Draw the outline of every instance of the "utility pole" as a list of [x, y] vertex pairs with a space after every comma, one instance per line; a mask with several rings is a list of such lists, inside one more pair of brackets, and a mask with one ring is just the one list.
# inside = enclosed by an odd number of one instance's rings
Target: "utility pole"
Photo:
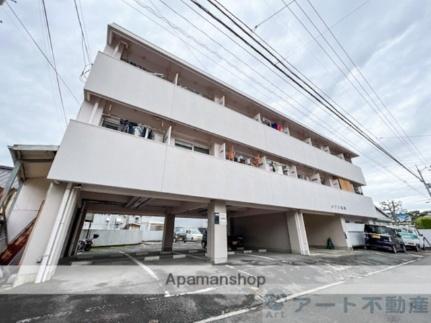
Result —
[[[431, 184], [426, 182], [423, 176], [422, 171], [425, 169], [429, 169], [430, 168], [426, 167], [425, 168], [421, 170], [419, 169], [417, 165], [416, 164], [416, 168], [421, 179], [421, 181], [424, 185], [431, 199]], [[430, 167], [431, 169], [431, 166]]]

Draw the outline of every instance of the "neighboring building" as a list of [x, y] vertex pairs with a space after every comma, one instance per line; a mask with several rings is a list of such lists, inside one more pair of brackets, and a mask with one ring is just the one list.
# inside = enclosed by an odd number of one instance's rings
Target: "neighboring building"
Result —
[[[92, 234], [96, 229], [99, 233], [103, 230], [111, 231], [128, 230], [139, 230], [141, 233], [141, 238], [138, 242], [145, 241], [161, 241], [163, 236], [163, 218], [157, 217], [152, 217], [136, 215], [108, 214], [95, 214], [85, 221], [82, 229], [86, 230], [90, 229]], [[115, 234], [111, 234], [113, 237]], [[126, 242], [121, 244], [127, 244]]]
[[[0, 254], [7, 248], [8, 244], [11, 240], [10, 235], [7, 230], [7, 221], [8, 215], [13, 204], [13, 201], [17, 193], [19, 186], [18, 180], [12, 178], [14, 168], [12, 167], [0, 165]], [[11, 183], [11, 178], [13, 180]]]
[[[368, 221], [376, 216], [372, 199], [361, 194], [365, 180], [360, 168], [352, 163], [355, 153], [267, 106], [234, 89], [116, 25], [109, 25], [106, 48], [98, 53], [84, 88], [84, 100], [76, 120], [70, 121], [46, 178], [39, 178], [46, 193], [32, 200], [33, 206], [45, 200], [23, 256], [19, 274], [18, 281], [43, 281], [50, 278], [60, 258], [74, 253], [77, 240], [87, 212], [155, 216], [164, 214], [163, 250], [172, 250], [175, 217], [208, 218], [208, 256], [214, 264], [227, 262], [227, 234], [242, 234], [247, 246], [309, 255], [309, 246], [324, 247], [329, 237], [337, 248], [351, 248], [346, 232], [346, 220], [357, 219]], [[20, 147], [16, 146], [10, 148], [15, 160], [19, 160]], [[23, 183], [23, 188], [38, 190]]]
[[1, 197], [4, 190], [7, 185], [8, 181], [13, 169], [13, 167], [4, 166], [0, 165], [0, 197]]

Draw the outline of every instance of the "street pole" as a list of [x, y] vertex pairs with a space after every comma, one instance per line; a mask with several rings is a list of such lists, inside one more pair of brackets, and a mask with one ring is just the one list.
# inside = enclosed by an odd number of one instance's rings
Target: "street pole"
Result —
[[431, 184], [426, 182], [422, 174], [422, 172], [418, 167], [416, 164], [416, 168], [421, 179], [421, 181], [424, 185], [431, 199], [431, 188], [430, 190]]

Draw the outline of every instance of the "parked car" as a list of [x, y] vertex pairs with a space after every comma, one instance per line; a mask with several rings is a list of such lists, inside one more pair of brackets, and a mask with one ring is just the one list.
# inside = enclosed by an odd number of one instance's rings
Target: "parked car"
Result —
[[203, 234], [197, 229], [195, 228], [191, 228], [186, 230], [186, 236], [185, 241], [201, 241], [203, 236]]
[[418, 229], [414, 228], [410, 231], [413, 233], [417, 235], [420, 242], [420, 246], [424, 251], [427, 246], [430, 247], [431, 247], [431, 244], [422, 233], [419, 232]]
[[406, 247], [400, 235], [396, 231], [395, 229], [384, 226], [379, 225], [365, 224], [364, 231], [365, 249], [382, 249], [391, 251], [396, 254], [399, 251], [406, 252]]
[[[244, 237], [239, 235], [235, 235], [237, 236], [228, 236], [227, 243], [228, 241], [228, 248], [232, 250], [236, 250], [239, 248], [243, 248], [244, 246]], [[204, 232], [201, 244], [203, 249], [206, 249], [207, 245], [207, 231]]]
[[404, 230], [400, 229], [402, 230], [397, 230], [398, 234], [400, 235], [403, 242], [407, 249], [413, 249], [417, 251], [418, 252], [421, 248], [421, 242], [418, 237], [417, 235], [412, 232], [406, 231], [408, 230]]
[[174, 239], [175, 243], [177, 241], [181, 241], [185, 242], [186, 240], [186, 229], [181, 227], [177, 227], [176, 229], [175, 227], [175, 232]]

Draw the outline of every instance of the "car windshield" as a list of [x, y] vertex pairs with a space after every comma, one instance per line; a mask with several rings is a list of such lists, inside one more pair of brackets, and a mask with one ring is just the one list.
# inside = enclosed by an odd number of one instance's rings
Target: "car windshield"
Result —
[[185, 229], [183, 228], [176, 228], [176, 233], [184, 233], [185, 231]]
[[417, 235], [414, 234], [409, 232], [403, 231], [398, 234], [400, 234], [402, 238], [412, 239], [416, 239], [418, 238]]
[[197, 229], [190, 229], [190, 233], [195, 234], [200, 234], [200, 231]]
[[389, 228], [382, 226], [366, 225], [365, 228], [365, 232], [371, 233], [382, 234], [389, 234], [390, 232]]

